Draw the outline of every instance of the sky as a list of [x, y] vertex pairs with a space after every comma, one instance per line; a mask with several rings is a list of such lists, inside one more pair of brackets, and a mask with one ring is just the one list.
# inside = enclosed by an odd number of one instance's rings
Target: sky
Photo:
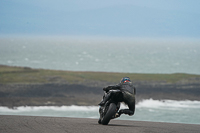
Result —
[[198, 0], [139, 0], [127, 0], [125, 1], [119, 0], [59, 0], [55, 1], [43, 0], [0, 0], [0, 35], [51, 35], [86, 36], [131, 37], [148, 37], [157, 38], [161, 37], [194, 38], [200, 38], [200, 7], [199, 9], [200, 1]]

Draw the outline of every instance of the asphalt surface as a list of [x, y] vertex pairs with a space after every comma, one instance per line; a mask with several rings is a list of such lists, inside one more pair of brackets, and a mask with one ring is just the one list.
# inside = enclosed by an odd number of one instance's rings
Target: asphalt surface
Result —
[[118, 133], [122, 132], [127, 133], [199, 133], [200, 131], [200, 125], [186, 124], [169, 123], [153, 122], [136, 121], [114, 120], [110, 121], [109, 125], [100, 125], [97, 123], [97, 119], [76, 118], [60, 117], [50, 117], [28, 116], [12, 116], [0, 115], [0, 133]]

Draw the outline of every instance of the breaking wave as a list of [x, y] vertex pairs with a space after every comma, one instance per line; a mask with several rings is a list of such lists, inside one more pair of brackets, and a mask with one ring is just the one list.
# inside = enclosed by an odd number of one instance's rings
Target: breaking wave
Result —
[[136, 105], [139, 108], [197, 108], [195, 109], [199, 108], [200, 110], [200, 101], [195, 101], [185, 100], [181, 101], [171, 100], [159, 100], [147, 99], [145, 100], [144, 100], [140, 102]]
[[[80, 106], [72, 105], [70, 106], [34, 106], [22, 106], [11, 108], [13, 109], [6, 107], [0, 107], [0, 114], [2, 114], [2, 112], [11, 112], [9, 113], [16, 112], [14, 113], [21, 112], [28, 112], [33, 111], [33, 112], [49, 110], [54, 111], [98, 111], [99, 106]], [[194, 101], [186, 100], [182, 101], [170, 100], [160, 100], [147, 99], [140, 101], [136, 106], [136, 108], [172, 108], [199, 108], [200, 110], [200, 101]], [[121, 107], [122, 108], [126, 108], [126, 105], [122, 104]]]
[[[136, 106], [136, 110], [134, 116], [123, 115], [119, 118], [117, 119], [126, 120], [130, 120], [149, 121], [164, 122], [181, 123], [196, 124], [200, 124], [200, 111], [199, 113], [200, 105], [200, 101], [192, 101], [186, 100], [182, 101], [170, 100], [161, 100], [145, 99], [147, 100], [140, 101]], [[0, 115], [13, 115], [34, 116], [39, 116], [60, 117], [66, 117], [87, 118], [93, 118], [98, 119], [99, 117], [99, 110], [98, 112], [99, 107], [97, 106], [80, 106], [73, 105], [69, 106], [23, 106], [11, 108], [5, 107], [0, 106]], [[122, 103], [121, 108], [127, 108], [127, 106], [123, 104]]]
[[43, 110], [43, 111], [47, 110], [58, 111], [95, 111], [99, 108], [96, 106], [80, 106], [73, 105], [69, 106], [59, 106], [61, 107], [57, 106], [26, 106], [14, 107], [13, 109], [6, 107], [0, 107], [0, 112], [22, 112], [37, 111]]

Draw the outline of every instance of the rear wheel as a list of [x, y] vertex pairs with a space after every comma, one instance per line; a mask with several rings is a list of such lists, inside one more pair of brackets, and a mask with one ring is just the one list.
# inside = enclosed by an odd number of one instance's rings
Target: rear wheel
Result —
[[109, 105], [109, 107], [106, 113], [102, 118], [101, 122], [103, 125], [107, 125], [112, 117], [113, 116], [115, 115], [116, 111], [116, 104], [112, 103]]

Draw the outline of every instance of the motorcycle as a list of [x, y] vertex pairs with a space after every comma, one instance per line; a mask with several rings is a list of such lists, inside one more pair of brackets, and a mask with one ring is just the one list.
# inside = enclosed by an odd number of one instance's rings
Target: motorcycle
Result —
[[107, 125], [110, 121], [110, 120], [118, 117], [122, 114], [118, 113], [118, 111], [120, 107], [120, 103], [122, 100], [121, 101], [122, 95], [122, 93], [124, 93], [119, 90], [109, 90], [112, 91], [112, 95], [108, 101], [102, 106], [100, 106], [99, 111], [100, 117], [98, 123], [100, 124]]

